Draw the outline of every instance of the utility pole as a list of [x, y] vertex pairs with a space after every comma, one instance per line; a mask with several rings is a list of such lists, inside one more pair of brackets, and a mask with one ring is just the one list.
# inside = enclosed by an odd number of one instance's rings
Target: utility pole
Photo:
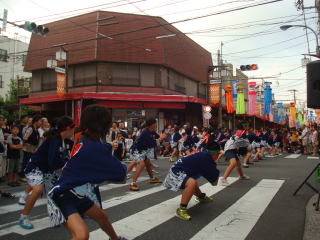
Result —
[[293, 92], [294, 96], [294, 103], [296, 107], [296, 92], [299, 90], [293, 89], [292, 90], [288, 90], [289, 92]]
[[219, 65], [218, 72], [218, 78], [220, 81], [219, 93], [219, 97], [218, 120], [218, 127], [221, 128], [222, 126], [222, 86], [223, 88], [222, 79], [222, 70], [223, 66], [222, 53], [222, 49], [223, 43], [221, 42], [220, 50], [218, 50], [218, 55], [217, 53], [218, 61], [218, 67]]

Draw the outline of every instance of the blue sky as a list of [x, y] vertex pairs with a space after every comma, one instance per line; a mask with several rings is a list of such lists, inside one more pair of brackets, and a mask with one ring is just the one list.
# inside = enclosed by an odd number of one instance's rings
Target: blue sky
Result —
[[[183, 32], [190, 33], [188, 36], [212, 53], [212, 57], [215, 61], [217, 49], [223, 41], [223, 59], [228, 62], [238, 67], [242, 64], [258, 63], [259, 71], [246, 72], [249, 77], [277, 77], [271, 79], [273, 88], [278, 100], [288, 100], [294, 97], [286, 90], [293, 89], [298, 89], [298, 99], [302, 101], [306, 99], [306, 90], [305, 69], [301, 67], [302, 54], [309, 52], [304, 28], [293, 28], [283, 32], [278, 28], [284, 24], [304, 24], [302, 13], [295, 8], [295, 0], [285, 0], [280, 2], [212, 16], [177, 24], [174, 26]], [[160, 16], [169, 22], [221, 12], [243, 6], [250, 6], [271, 0], [240, 0], [236, 1], [228, 0], [132, 0], [93, 0], [89, 1], [81, 0], [57, 0], [53, 1], [45, 0], [0, 0], [0, 16], [4, 8], [9, 10], [8, 20], [12, 21], [27, 20], [43, 23], [54, 21], [66, 17], [98, 9]], [[305, 10], [307, 25], [317, 30], [315, 9]], [[18, 31], [19, 36], [31, 37], [28, 33], [15, 28], [8, 27], [8, 35]], [[309, 32], [310, 51], [315, 52], [315, 36]], [[314, 6], [314, 0], [304, 0], [305, 6]], [[83, 9], [78, 11], [73, 10]]]

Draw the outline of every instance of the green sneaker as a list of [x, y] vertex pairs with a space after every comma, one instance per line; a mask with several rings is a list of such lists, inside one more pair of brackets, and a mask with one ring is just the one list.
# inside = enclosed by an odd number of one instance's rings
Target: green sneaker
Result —
[[191, 216], [188, 214], [187, 209], [188, 208], [178, 208], [176, 211], [176, 216], [183, 220], [187, 221], [191, 220]]
[[213, 198], [208, 196], [203, 197], [205, 198], [196, 197], [196, 201], [201, 202], [209, 202], [213, 200]]
[[169, 161], [170, 162], [175, 162], [174, 158], [172, 157], [174, 156], [170, 156]]

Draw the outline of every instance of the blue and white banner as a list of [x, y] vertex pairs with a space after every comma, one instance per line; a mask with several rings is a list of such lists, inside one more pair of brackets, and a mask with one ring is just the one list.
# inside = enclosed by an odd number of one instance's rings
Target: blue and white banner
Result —
[[232, 97], [233, 99], [237, 99], [237, 88], [238, 80], [233, 80], [232, 83]]

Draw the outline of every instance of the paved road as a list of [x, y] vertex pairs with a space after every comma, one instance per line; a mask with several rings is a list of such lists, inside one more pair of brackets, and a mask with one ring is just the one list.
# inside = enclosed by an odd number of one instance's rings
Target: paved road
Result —
[[[108, 214], [119, 234], [123, 235], [131, 239], [152, 240], [169, 239], [180, 240], [191, 239], [196, 240], [200, 239], [231, 240], [251, 239], [256, 240], [301, 240], [303, 236], [305, 215], [305, 207], [313, 192], [305, 186], [296, 197], [291, 196], [293, 192], [317, 163], [319, 159], [308, 159], [304, 156], [298, 155], [287, 155], [278, 157], [266, 159], [245, 170], [246, 174], [250, 176], [250, 180], [239, 181], [234, 174], [230, 180], [234, 184], [230, 187], [213, 187], [206, 183], [204, 179], [200, 180], [203, 189], [215, 198], [212, 203], [198, 204], [192, 199], [190, 213], [193, 218], [189, 223], [174, 217], [175, 210], [179, 204], [180, 194], [165, 190], [161, 185], [150, 185], [145, 174], [139, 183], [142, 191], [133, 193], [128, 191], [128, 186], [118, 185], [105, 185], [101, 187], [104, 208]], [[67, 231], [62, 227], [52, 229], [48, 227], [48, 220], [46, 216], [46, 210], [45, 199], [40, 199], [32, 212], [32, 218], [36, 229], [30, 230], [24, 230], [17, 226], [17, 219], [20, 213], [20, 208], [15, 200], [0, 199], [0, 240], [16, 240], [21, 239], [44, 240], [59, 240], [70, 239]], [[109, 239], [106, 235], [99, 230], [97, 225], [92, 220], [86, 219], [90, 229], [90, 240]], [[163, 179], [170, 165], [166, 159], [160, 159], [155, 162], [160, 166], [155, 170], [159, 171], [158, 177]], [[218, 165], [222, 173], [226, 166], [224, 162]]]

